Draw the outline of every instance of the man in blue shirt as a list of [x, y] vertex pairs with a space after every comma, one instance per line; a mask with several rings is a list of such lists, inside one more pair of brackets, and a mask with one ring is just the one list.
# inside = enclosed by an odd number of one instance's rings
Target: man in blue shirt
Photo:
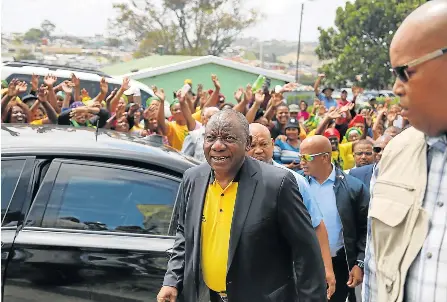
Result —
[[332, 98], [332, 94], [334, 90], [333, 88], [329, 87], [324, 88], [321, 92], [321, 94], [319, 88], [321, 81], [325, 76], [324, 74], [320, 74], [317, 79], [314, 85], [314, 89], [316, 97], [322, 102], [323, 102], [325, 106], [328, 110], [332, 107], [337, 107], [337, 103], [335, 99]]
[[328, 231], [328, 236], [334, 271], [337, 282], [337, 288], [330, 302], [345, 302], [349, 293], [353, 293], [352, 289], [361, 284], [363, 277], [367, 224], [368, 204], [370, 195], [365, 185], [359, 180], [344, 173], [333, 165], [331, 161], [332, 146], [328, 138], [320, 135], [316, 135], [305, 139], [300, 146], [301, 166], [310, 186], [310, 192], [318, 203], [323, 215], [323, 219]]
[[289, 171], [293, 174], [297, 182], [305, 205], [311, 217], [312, 226], [314, 227], [319, 241], [326, 272], [326, 281], [328, 284], [327, 294], [329, 299], [335, 291], [335, 278], [332, 265], [332, 261], [330, 253], [328, 238], [328, 233], [323, 218], [322, 214], [313, 196], [310, 192], [309, 184], [304, 177], [280, 164], [276, 163], [273, 159], [274, 142], [271, 136], [269, 129], [261, 124], [253, 123], [250, 126], [250, 134], [252, 137], [252, 142], [250, 150], [247, 153], [247, 155], [261, 161]]

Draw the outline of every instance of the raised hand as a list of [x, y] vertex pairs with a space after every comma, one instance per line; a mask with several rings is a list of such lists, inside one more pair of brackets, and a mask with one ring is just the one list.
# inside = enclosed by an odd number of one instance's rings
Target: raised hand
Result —
[[41, 85], [37, 92], [38, 100], [41, 102], [45, 102], [47, 101], [46, 97], [48, 94], [48, 89], [43, 85]]
[[211, 75], [211, 78], [215, 87], [216, 90], [220, 90], [221, 88], [220, 82], [218, 80], [217, 75], [213, 75], [215, 74]]
[[294, 91], [298, 86], [298, 84], [296, 83], [289, 83], [285, 85], [284, 85], [281, 90], [281, 92], [287, 92]]
[[244, 94], [244, 92], [243, 88], [238, 88], [238, 89], [234, 94], [234, 96], [236, 100], [238, 103], [241, 102], [243, 94]]
[[48, 74], [48, 75], [44, 77], [44, 84], [49, 87], [53, 87], [57, 80], [57, 77], [51, 74]]
[[74, 73], [72, 73], [71, 76], [71, 81], [74, 85], [75, 87], [79, 87], [80, 85], [80, 79], [76, 77]]
[[124, 76], [123, 81], [121, 88], [124, 90], [128, 90], [130, 87], [130, 79], [129, 77], [125, 77]]
[[341, 114], [340, 109], [337, 109], [331, 108], [327, 114], [327, 116], [331, 119], [336, 119], [341, 117]]
[[32, 74], [31, 81], [32, 91], [37, 91], [38, 89], [39, 79], [39, 75], [33, 74]]
[[72, 94], [73, 90], [73, 88], [74, 84], [72, 82], [68, 81], [64, 81], [62, 84], [62, 90], [63, 90], [65, 94]]
[[102, 94], [105, 95], [107, 94], [108, 90], [108, 84], [105, 78], [103, 76], [100, 81], [100, 89]]
[[264, 102], [265, 96], [262, 91], [263, 90], [258, 90], [255, 95], [255, 102], [260, 105]]
[[156, 86], [154, 92], [155, 96], [159, 98], [161, 102], [164, 102], [165, 100], [165, 93], [163, 88], [162, 87], [159, 91]]
[[253, 96], [252, 88], [251, 84], [248, 84], [246, 87], [244, 94], [244, 96], [247, 101], [251, 101]]
[[22, 93], [26, 92], [27, 90], [27, 83], [23, 81], [21, 82], [17, 82], [17, 83], [16, 87], [15, 85], [16, 95]]
[[17, 92], [16, 87], [18, 83], [18, 79], [13, 79], [9, 82], [8, 87], [8, 96], [12, 97], [17, 95]]
[[114, 88], [108, 97], [107, 96], [106, 102], [108, 102], [112, 100], [116, 94], [118, 90], [116, 87], [115, 90]]

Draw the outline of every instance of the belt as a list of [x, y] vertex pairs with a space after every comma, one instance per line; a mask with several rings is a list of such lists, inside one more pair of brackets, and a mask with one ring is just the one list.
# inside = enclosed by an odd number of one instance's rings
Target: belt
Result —
[[210, 290], [211, 294], [215, 294], [214, 295], [218, 300], [220, 302], [228, 302], [228, 297], [226, 293], [227, 292], [217, 292]]

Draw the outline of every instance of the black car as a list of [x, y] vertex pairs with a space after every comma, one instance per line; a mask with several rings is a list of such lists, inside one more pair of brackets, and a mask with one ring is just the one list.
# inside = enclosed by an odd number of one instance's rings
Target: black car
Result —
[[174, 204], [182, 176], [185, 170], [198, 163], [168, 147], [155, 144], [143, 139], [112, 131], [49, 125], [39, 126], [3, 124], [1, 128], [1, 182], [2, 298], [7, 301], [156, 301], [156, 296], [161, 286], [171, 248], [173, 244], [178, 210]]

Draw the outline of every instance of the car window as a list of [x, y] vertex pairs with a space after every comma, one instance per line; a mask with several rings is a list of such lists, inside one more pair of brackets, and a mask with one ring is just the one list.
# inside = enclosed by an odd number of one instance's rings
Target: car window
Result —
[[101, 231], [111, 231], [163, 235], [167, 235], [175, 200], [179, 185], [178, 181], [146, 173], [123, 169], [79, 164], [63, 163], [58, 173], [42, 223], [43, 227], [79, 229]]
[[11, 199], [23, 169], [25, 161], [23, 158], [19, 160], [2, 160], [1, 173], [1, 212], [2, 218], [1, 216], [2, 222], [5, 215]]

